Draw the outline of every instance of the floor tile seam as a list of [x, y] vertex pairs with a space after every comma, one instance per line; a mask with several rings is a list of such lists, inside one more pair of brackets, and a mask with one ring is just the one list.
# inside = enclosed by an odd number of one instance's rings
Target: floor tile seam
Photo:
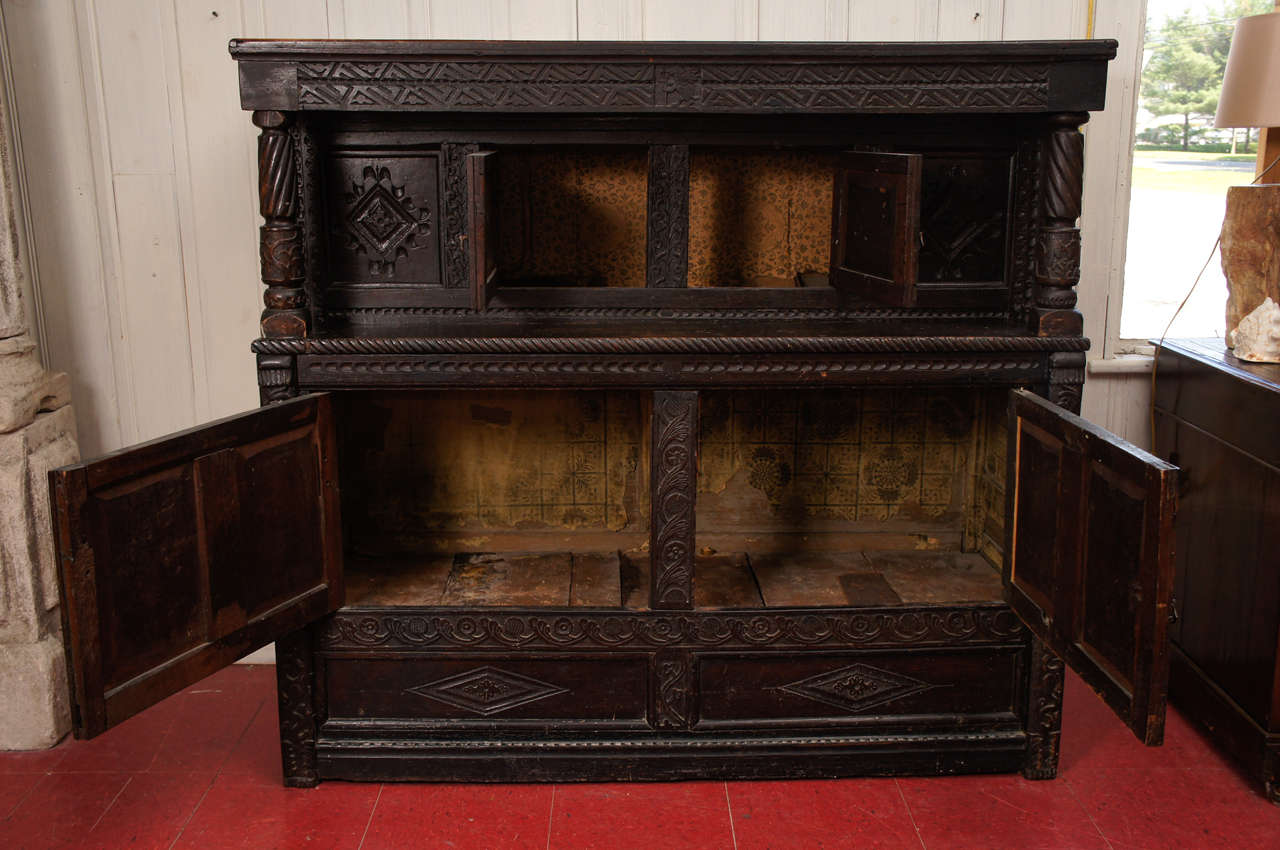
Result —
[[733, 816], [731, 800], [727, 781], [723, 783], [729, 824], [733, 850], [737, 850], [738, 846], [736, 835], [736, 829]]
[[215, 776], [221, 776], [222, 772], [230, 758], [231, 754], [238, 750], [239, 747], [260, 714], [270, 697], [264, 695], [260, 700], [257, 707], [240, 733], [234, 743], [225, 749], [222, 759], [217, 766], [215, 770]]
[[926, 846], [915, 818], [909, 803], [906, 798], [905, 793], [901, 786], [901, 782], [896, 778], [893, 780], [913, 828], [920, 846], [923, 850], [927, 850]]
[[370, 811], [365, 828], [362, 834], [356, 850], [362, 850], [372, 824], [382, 794], [386, 784], [379, 783], [378, 791]]
[[551, 795], [548, 816], [548, 821], [546, 841], [545, 845], [546, 850], [550, 850], [552, 835], [554, 824], [554, 812], [556, 795], [558, 786], [553, 784], [551, 790]]
[[[35, 782], [22, 794], [20, 798], [3, 817], [0, 817], [0, 823], [10, 820], [12, 817], [34, 792], [37, 787], [44, 781], [43, 778]], [[42, 777], [48, 777], [54, 775], [51, 773], [45, 773]]]
[[1073, 785], [1067, 777], [1062, 777], [1059, 781], [1063, 782], [1072, 798], [1080, 808], [1086, 816], [1106, 845], [1111, 850], [1116, 850], [1110, 838], [1108, 837], [1094, 818], [1092, 814], [1079, 797]]
[[190, 812], [170, 844], [168, 846], [168, 850], [173, 850], [181, 839], [194, 817], [202, 806], [218, 777], [216, 773], [209, 781], [204, 791], [195, 805]]
[[134, 779], [134, 775], [129, 775], [126, 779], [124, 783], [99, 815], [92, 826], [86, 832], [86, 834], [93, 832], [127, 789]]

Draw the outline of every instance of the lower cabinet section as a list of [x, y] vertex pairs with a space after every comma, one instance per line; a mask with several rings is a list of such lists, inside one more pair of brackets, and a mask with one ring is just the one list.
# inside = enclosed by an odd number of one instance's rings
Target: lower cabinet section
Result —
[[[592, 614], [578, 620], [552, 612], [482, 614], [418, 610], [398, 615], [339, 612], [312, 635], [316, 716], [314, 779], [322, 778], [469, 781], [575, 781], [623, 779], [810, 777], [996, 772], [1024, 770], [1044, 732], [1043, 710], [1032, 728], [1029, 708], [1060, 698], [1060, 690], [1030, 674], [1032, 640], [1004, 607], [873, 611], [770, 611], [769, 621], [720, 612], [633, 614], [630, 627]], [[1038, 766], [1056, 760], [1056, 749], [1035, 755]]]

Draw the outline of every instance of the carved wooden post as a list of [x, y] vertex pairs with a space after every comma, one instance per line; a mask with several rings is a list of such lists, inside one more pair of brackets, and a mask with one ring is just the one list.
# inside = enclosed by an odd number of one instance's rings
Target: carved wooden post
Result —
[[261, 331], [263, 338], [306, 337], [307, 331], [306, 296], [302, 284], [304, 277], [304, 260], [302, 231], [297, 218], [297, 183], [298, 171], [295, 147], [288, 128], [292, 116], [278, 111], [254, 111], [252, 122], [261, 129], [258, 151], [260, 210], [264, 223], [260, 231], [261, 279], [267, 288], [264, 297], [265, 308], [261, 317]]
[[1088, 119], [1088, 113], [1067, 113], [1051, 117], [1042, 143], [1041, 166], [1041, 219], [1036, 244], [1035, 280], [1036, 284], [1033, 331], [1040, 336], [1079, 335], [1084, 331], [1081, 314], [1075, 309], [1076, 297], [1075, 287], [1080, 278], [1080, 233], [1077, 223], [1081, 209], [1083, 166], [1083, 137], [1078, 128]]
[[653, 395], [651, 478], [651, 535], [650, 539], [651, 589], [650, 606], [655, 610], [690, 610], [693, 606], [693, 583], [698, 430], [698, 393], [694, 391], [655, 391]]
[[1057, 774], [1061, 728], [1064, 679], [1064, 663], [1039, 638], [1033, 638], [1030, 653], [1027, 735], [1027, 754], [1022, 773], [1025, 778], [1035, 780], [1053, 779]]
[[277, 684], [284, 785], [292, 787], [314, 787], [318, 782], [316, 759], [316, 720], [314, 702], [314, 653], [310, 629], [303, 628], [276, 642], [277, 672]]
[[651, 725], [659, 729], [687, 729], [693, 725], [692, 709], [695, 704], [694, 694], [695, 682], [693, 655], [688, 650], [676, 649], [661, 649], [653, 655], [653, 684], [651, 688], [652, 702], [650, 710]]
[[647, 213], [646, 286], [650, 288], [683, 288], [687, 286], [688, 255], [688, 207], [690, 168], [689, 149], [687, 145], [652, 145], [649, 152]]

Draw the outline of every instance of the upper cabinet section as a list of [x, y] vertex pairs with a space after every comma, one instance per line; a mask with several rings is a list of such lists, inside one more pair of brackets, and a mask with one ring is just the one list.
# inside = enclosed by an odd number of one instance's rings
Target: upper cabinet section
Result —
[[242, 107], [255, 110], [612, 113], [822, 114], [826, 113], [975, 114], [1097, 111], [1103, 108], [1106, 62], [1115, 56], [1116, 42], [1110, 40], [976, 43], [872, 44], [582, 42], [316, 41], [232, 40], [230, 50], [239, 63]]

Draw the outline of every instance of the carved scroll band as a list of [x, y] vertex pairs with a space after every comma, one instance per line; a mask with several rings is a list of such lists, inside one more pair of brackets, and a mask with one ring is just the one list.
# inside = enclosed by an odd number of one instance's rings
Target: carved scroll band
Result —
[[694, 671], [691, 653], [685, 650], [663, 649], [654, 654], [655, 685], [652, 690], [653, 700], [651, 719], [653, 726], [660, 729], [686, 729], [692, 726]]
[[697, 460], [698, 420], [698, 393], [694, 391], [655, 391], [653, 399], [652, 429], [651, 570], [651, 608], [665, 610], [686, 610], [692, 607], [692, 589], [695, 523], [694, 515]]

